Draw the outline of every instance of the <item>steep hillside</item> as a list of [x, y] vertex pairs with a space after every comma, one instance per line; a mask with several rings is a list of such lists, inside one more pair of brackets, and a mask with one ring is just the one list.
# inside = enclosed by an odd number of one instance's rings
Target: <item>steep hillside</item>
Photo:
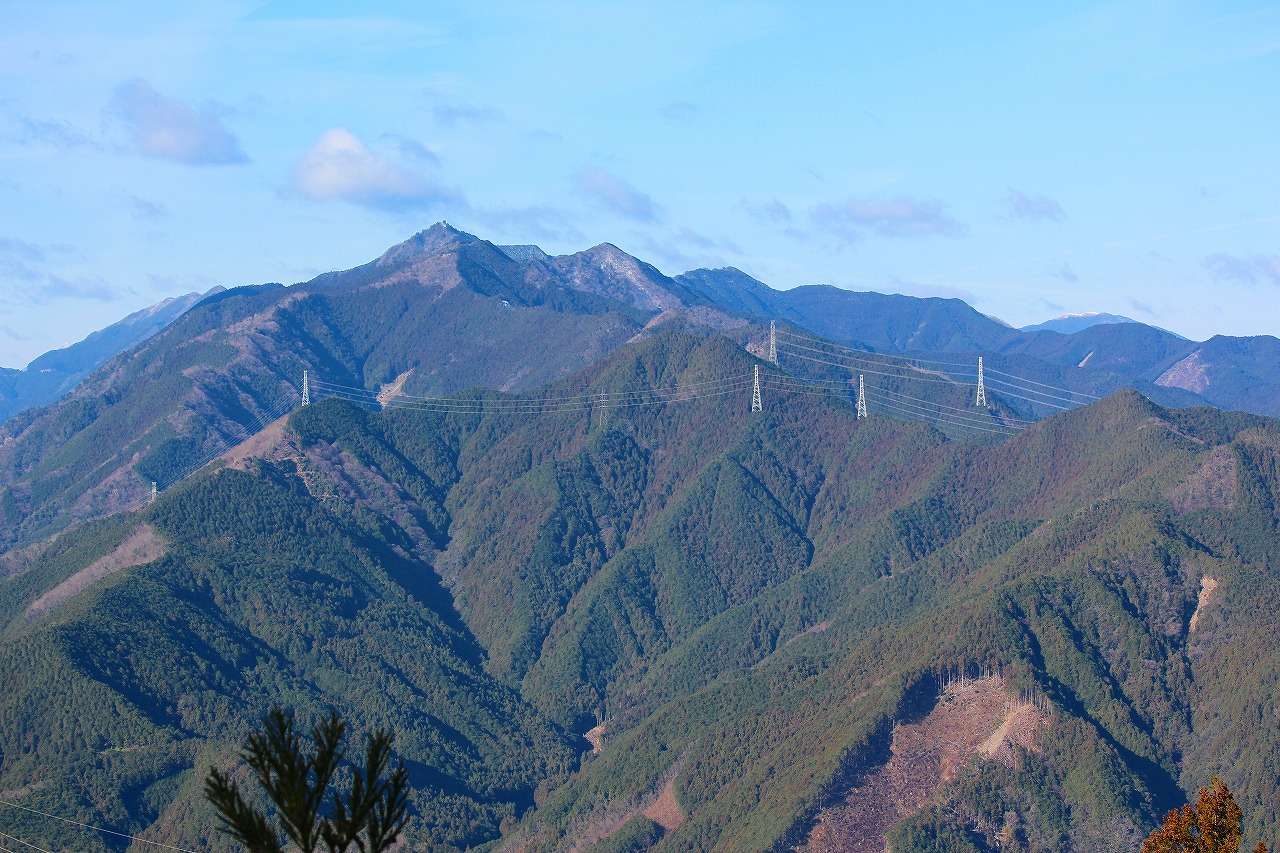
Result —
[[[698, 270], [672, 278], [609, 244], [554, 258], [534, 246], [499, 247], [440, 223], [392, 248], [370, 263], [291, 286], [240, 287], [211, 297], [132, 351], [116, 356], [55, 405], [24, 411], [0, 426], [0, 553], [38, 541], [76, 522], [145, 503], [154, 482], [161, 491], [287, 411], [299, 398], [304, 370], [325, 389], [361, 400], [437, 396], [473, 387], [512, 391], [536, 388], [588, 366], [618, 346], [665, 323], [731, 331], [739, 342], [762, 339], [744, 328], [749, 319], [776, 321], [820, 343], [899, 356], [958, 385], [974, 386], [977, 356], [984, 356], [1003, 417], [1030, 421], [1130, 386], [1171, 407], [1212, 404], [1273, 414], [1280, 409], [1280, 385], [1273, 378], [1275, 339], [1216, 339], [1201, 346], [1139, 323], [1091, 327], [1073, 335], [1018, 332], [956, 300], [910, 298], [813, 286], [777, 292], [734, 269]], [[921, 395], [888, 383], [890, 412], [943, 425], [937, 408], [961, 403], [935, 399], [921, 412]], [[800, 363], [820, 353], [801, 351], [784, 366], [795, 375], [816, 373]], [[863, 371], [838, 359], [847, 379]]]
[[[1170, 412], [1129, 391], [1048, 419], [994, 443], [953, 442], [927, 424], [856, 415], [849, 401], [775, 386], [760, 413], [748, 406], [753, 359], [724, 336], [667, 329], [620, 348], [586, 370], [533, 394], [467, 393], [431, 405], [371, 411], [335, 399], [317, 400], [139, 514], [77, 527], [0, 585], [6, 685], [0, 785], [29, 806], [204, 848], [210, 818], [195, 789], [204, 761], [228, 762], [238, 733], [276, 696], [312, 714], [331, 704], [366, 726], [389, 723], [401, 730], [417, 789], [411, 842], [425, 849], [455, 849], [504, 836], [513, 849], [780, 850], [820, 842], [819, 828], [870, 779], [911, 794], [856, 800], [870, 814], [897, 809], [880, 827], [898, 851], [952, 849], [1131, 850], [1161, 812], [1218, 772], [1245, 806], [1250, 833], [1274, 839], [1280, 736], [1272, 710], [1279, 626], [1280, 424], [1207, 409]], [[1029, 703], [1044, 718], [985, 750], [998, 731], [964, 729], [950, 709], [958, 676], [996, 681], [1013, 711]], [[961, 743], [939, 775], [918, 751]], [[59, 843], [96, 850], [105, 842], [66, 830]], [[22, 828], [51, 837], [34, 816]]]
[[264, 427], [298, 401], [304, 369], [332, 384], [375, 392], [389, 385], [409, 395], [439, 395], [474, 386], [508, 390], [532, 388], [575, 372], [636, 335], [657, 318], [727, 327], [741, 322], [704, 307], [681, 315], [680, 288], [651, 268], [608, 246], [564, 258], [516, 261], [491, 244], [439, 224], [360, 267], [287, 288], [276, 285], [231, 290], [208, 299], [135, 350], [112, 359], [59, 404], [18, 415], [0, 427], [0, 550], [37, 540], [76, 521], [135, 506], [146, 499], [152, 481], [162, 490], [234, 443]]
[[35, 359], [23, 370], [0, 368], [0, 423], [20, 411], [50, 403], [75, 387], [83, 378], [110, 358], [134, 346], [163, 329], [203, 298], [223, 289], [215, 288], [204, 294], [192, 293], [170, 298], [136, 312], [113, 324], [88, 336], [82, 341], [45, 354]]

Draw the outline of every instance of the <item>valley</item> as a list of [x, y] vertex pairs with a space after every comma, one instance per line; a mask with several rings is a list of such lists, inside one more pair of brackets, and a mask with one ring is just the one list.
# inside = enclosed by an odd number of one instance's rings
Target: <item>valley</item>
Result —
[[[274, 700], [310, 721], [335, 708], [360, 732], [393, 727], [413, 785], [407, 844], [422, 850], [763, 851], [856, 849], [1134, 851], [1161, 816], [1218, 773], [1243, 805], [1249, 837], [1275, 838], [1280, 729], [1274, 707], [1280, 622], [1280, 423], [1266, 414], [1215, 409], [1199, 391], [1159, 381], [1175, 365], [1212, 349], [1133, 322], [1021, 334], [947, 300], [768, 289], [734, 271], [704, 270], [670, 278], [607, 244], [570, 257], [504, 247], [437, 225], [364, 266], [289, 287], [238, 288], [213, 295], [100, 369], [62, 401], [14, 415], [0, 427], [0, 680], [0, 805], [14, 832], [64, 850], [127, 850], [158, 841], [190, 850], [231, 850], [199, 788], [208, 767], [237, 767], [237, 746]], [[989, 405], [973, 405], [977, 356], [987, 369]], [[1255, 388], [1256, 370], [1234, 367], [1222, 387]], [[46, 818], [40, 812], [138, 837], [133, 840]], [[866, 378], [868, 415], [859, 418], [856, 377]]]

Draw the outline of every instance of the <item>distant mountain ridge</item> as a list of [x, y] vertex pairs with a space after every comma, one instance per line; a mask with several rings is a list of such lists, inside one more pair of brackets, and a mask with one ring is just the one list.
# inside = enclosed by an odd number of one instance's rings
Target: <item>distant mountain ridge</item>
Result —
[[[1002, 398], [1007, 416], [1029, 421], [1129, 386], [1169, 406], [1213, 405], [1263, 414], [1280, 414], [1280, 342], [1273, 338], [1215, 338], [1201, 345], [1140, 323], [1095, 325], [1068, 336], [1053, 331], [1021, 332], [980, 313], [960, 300], [856, 292], [818, 285], [777, 291], [734, 268], [695, 270], [672, 277], [609, 243], [554, 258], [534, 246], [500, 247], [439, 222], [353, 269], [326, 273], [304, 283], [237, 288], [209, 296], [123, 358], [113, 357], [58, 404], [21, 412], [0, 427], [0, 549], [145, 500], [153, 480], [163, 489], [224, 448], [260, 430], [298, 399], [304, 369], [317, 381], [373, 393], [436, 396], [474, 387], [508, 391], [533, 389], [581, 370], [617, 347], [665, 324], [729, 332], [762, 353], [761, 325], [773, 320], [780, 324], [781, 358], [795, 369], [820, 357], [793, 334], [810, 335], [859, 351], [937, 361], [940, 380], [971, 387], [978, 355], [985, 357], [992, 394]], [[919, 415], [920, 395], [906, 391], [915, 401], [899, 400], [900, 416]], [[857, 371], [828, 372], [823, 381], [846, 381]]]
[[[1094, 323], [1068, 335], [1053, 330], [1019, 331], [990, 318], [958, 299], [923, 298], [850, 291], [827, 285], [807, 285], [780, 292], [734, 268], [689, 271], [675, 278], [718, 307], [763, 320], [785, 321], [846, 345], [887, 353], [940, 353], [1002, 356], [1035, 361], [1059, 369], [1056, 384], [1091, 384], [1103, 376], [1110, 389], [1130, 384], [1166, 405], [1185, 406], [1207, 403], [1221, 408], [1280, 416], [1280, 365], [1268, 360], [1280, 341], [1270, 336], [1235, 338], [1221, 335], [1203, 343], [1188, 340], [1165, 330], [1137, 322]], [[1162, 389], [1176, 394], [1163, 397]]]
[[87, 375], [113, 356], [136, 345], [165, 327], [202, 299], [225, 289], [219, 286], [204, 293], [190, 293], [166, 299], [131, 314], [119, 321], [89, 335], [80, 342], [40, 355], [23, 370], [0, 368], [0, 423], [20, 411], [50, 403], [73, 388]]
[[1099, 312], [1084, 312], [1080, 313], [1068, 313], [1040, 323], [1021, 327], [1021, 331], [1025, 332], [1044, 331], [1054, 331], [1064, 334], [1072, 334], [1094, 325], [1126, 323], [1132, 323], [1139, 322], [1125, 316]]

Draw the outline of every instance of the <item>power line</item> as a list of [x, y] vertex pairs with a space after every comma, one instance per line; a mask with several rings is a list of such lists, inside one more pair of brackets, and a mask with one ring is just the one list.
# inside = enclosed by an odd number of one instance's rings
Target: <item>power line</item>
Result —
[[[1070, 405], [1056, 407], [1063, 410], [1077, 407], [1088, 404], [1081, 402], [1075, 401], [1061, 396], [1022, 387], [1004, 380], [992, 378], [987, 381], [1018, 389], [1026, 393], [1039, 395], [1061, 401]], [[1030, 402], [1041, 402], [1036, 400], [1027, 400]], [[1046, 402], [1042, 405], [1054, 405]]]
[[[988, 419], [969, 408], [961, 408], [937, 402], [916, 398], [887, 389], [875, 389], [881, 393], [927, 406], [950, 410], [956, 412], [958, 417], [979, 419], [984, 423], [989, 423]], [[1036, 422], [1010, 416], [1006, 416], [1011, 420], [1015, 420], [1025, 425], [1030, 425]]]
[[1063, 391], [1069, 394], [1086, 397], [1093, 400], [1098, 400], [1102, 398], [1085, 392], [1071, 390], [1050, 384], [1028, 379], [1000, 371], [996, 369], [988, 367], [987, 372], [1009, 377], [1020, 381], [1026, 383], [1054, 389], [1054, 390]]
[[0, 832], [0, 837], [13, 841], [42, 853], [52, 853], [52, 852], [42, 847], [35, 845], [13, 836]]
[[[8, 806], [56, 820], [65, 823], [158, 847], [164, 848], [182, 853], [197, 853], [190, 850], [112, 830], [87, 824], [82, 822], [62, 817], [25, 806], [0, 798], [0, 804]], [[14, 840], [26, 844], [15, 838]]]
[[[589, 398], [597, 400], [601, 393], [611, 398], [640, 393], [667, 394], [719, 384], [741, 378], [740, 374], [734, 373], [690, 383], [679, 383], [669, 388], [655, 388], [599, 392], [585, 391], [569, 395], [553, 396], [531, 396], [520, 398], [514, 398], [514, 401], [563, 402], [576, 401]], [[312, 386], [337, 389], [375, 399], [382, 393], [363, 387], [345, 385], [324, 380], [312, 380]], [[402, 392], [396, 392], [390, 398], [397, 398], [417, 402], [437, 402], [446, 403], [459, 398], [453, 397], [408, 395]]]
[[[922, 400], [880, 388], [873, 391], [898, 399], [898, 406], [875, 397], [868, 405], [887, 407], [913, 421], [932, 419], [936, 423], [942, 423], [960, 429], [976, 430], [1004, 435], [1019, 431], [1020, 427], [993, 423], [987, 419], [975, 420], [978, 416], [968, 410]], [[780, 390], [814, 396], [834, 395], [836, 390], [819, 386], [821, 390], [811, 390], [805, 387], [809, 382], [795, 377], [770, 377], [769, 383]], [[936, 411], [936, 407], [959, 413], [958, 414]], [[918, 406], [912, 404], [917, 402], [924, 405]]]
[[[902, 375], [880, 371], [860, 366], [855, 368], [847, 364], [830, 361], [797, 353], [791, 353], [794, 357], [799, 358], [812, 362], [851, 371], [897, 379], [945, 384], [954, 386], [961, 384], [949, 378], [935, 378], [927, 376]], [[799, 347], [793, 344], [792, 349], [802, 349], [812, 352], [821, 352], [823, 351], [807, 347]], [[873, 361], [866, 361], [865, 363], [883, 367], [892, 366]], [[910, 366], [904, 366], [902, 370], [911, 370]], [[849, 356], [849, 360], [854, 361], [858, 360]]]
[[[1021, 377], [986, 365], [985, 373], [994, 374], [1012, 379], [1018, 382], [1050, 389], [1074, 396], [1096, 401], [1102, 398], [1092, 394]], [[962, 363], [925, 358], [903, 353], [905, 354], [881, 355], [885, 358], [894, 358], [902, 361], [936, 365], [945, 367], [950, 366], [966, 367], [972, 369], [971, 363]], [[865, 357], [870, 354], [849, 348], [836, 343], [799, 335], [787, 330], [783, 330], [790, 338], [821, 344], [850, 353], [850, 357]], [[1042, 393], [1028, 388], [1022, 388], [1016, 384], [1013, 386], [1032, 393]], [[972, 373], [957, 374], [969, 379]]]
[[380, 409], [404, 409], [453, 413], [503, 413], [534, 414], [586, 410], [604, 405], [620, 408], [688, 401], [719, 396], [743, 390], [752, 381], [751, 377], [739, 374], [729, 377], [722, 377], [665, 388], [636, 389], [608, 392], [586, 392], [570, 396], [509, 398], [495, 397], [466, 398], [448, 397], [416, 397], [398, 394], [384, 401], [379, 401], [377, 391], [318, 380], [311, 382], [312, 386], [326, 395], [365, 405], [377, 404]]
[[[1008, 436], [1013, 434], [1005, 430], [1014, 429], [1007, 427], [1003, 429], [981, 426], [974, 424], [955, 421], [952, 416], [941, 415], [934, 417], [932, 422], [936, 424], [940, 423], [960, 429], [974, 430]], [[922, 413], [910, 410], [886, 401], [878, 401], [876, 405], [897, 412], [912, 421], [923, 421], [928, 422]]]
[[972, 362], [959, 362], [941, 361], [919, 357], [905, 353], [886, 354], [878, 353], [869, 353], [865, 351], [853, 349], [828, 340], [800, 335], [788, 329], [783, 329], [784, 333], [795, 339], [821, 344], [855, 354], [864, 355], [874, 354], [894, 358], [944, 366], [971, 367]]

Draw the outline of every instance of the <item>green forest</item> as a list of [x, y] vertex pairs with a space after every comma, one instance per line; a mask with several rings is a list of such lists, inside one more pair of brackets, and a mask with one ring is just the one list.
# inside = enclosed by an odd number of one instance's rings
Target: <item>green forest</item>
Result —
[[[820, 817], [889, 760], [896, 728], [927, 717], [953, 678], [998, 672], [1012, 695], [1035, 696], [1048, 720], [1009, 764], [976, 757], [887, 835], [894, 851], [1130, 851], [1212, 775], [1223, 778], [1243, 810], [1248, 839], [1280, 838], [1280, 722], [1275, 701], [1280, 673], [1280, 423], [1256, 415], [1162, 408], [1130, 390], [1050, 418], [1004, 440], [951, 438], [928, 424], [857, 415], [847, 399], [773, 390], [758, 414], [737, 394], [659, 405], [531, 412], [504, 406], [500, 392], [465, 392], [466, 411], [370, 410], [333, 398], [295, 409], [275, 442], [231, 464], [216, 463], [135, 511], [75, 526], [50, 540], [25, 570], [0, 581], [0, 785], [5, 801], [193, 850], [230, 850], [200, 789], [210, 767], [239, 769], [237, 748], [273, 702], [290, 708], [305, 726], [337, 710], [355, 735], [392, 728], [412, 786], [406, 841], [421, 850], [784, 851], [806, 842]], [[759, 362], [726, 336], [668, 327], [536, 393], [556, 396], [664, 388], [745, 372]], [[0, 805], [0, 829], [63, 849], [126, 850], [127, 840]], [[32, 605], [145, 527], [163, 544], [163, 556], [118, 570], [36, 612]], [[663, 824], [641, 812], [668, 787], [682, 820]], [[582, 736], [603, 722], [600, 754]]]

